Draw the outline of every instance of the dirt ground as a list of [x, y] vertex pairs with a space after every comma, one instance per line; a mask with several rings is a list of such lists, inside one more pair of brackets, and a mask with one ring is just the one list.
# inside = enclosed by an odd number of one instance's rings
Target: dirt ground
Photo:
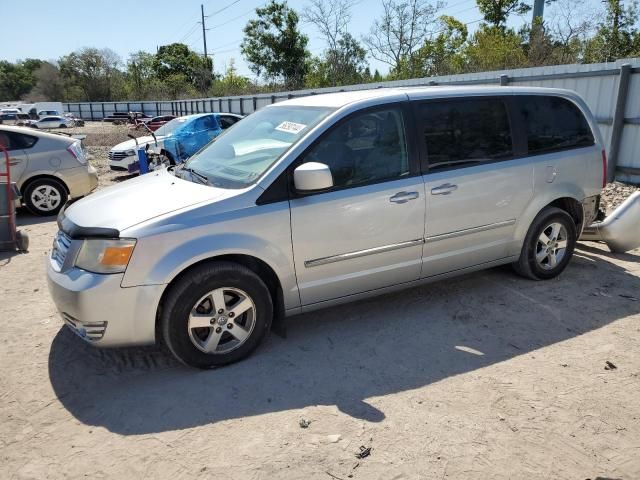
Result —
[[[640, 479], [640, 250], [616, 255], [597, 243], [581, 243], [570, 266], [559, 279], [536, 283], [514, 276], [508, 268], [498, 268], [357, 303], [290, 318], [287, 339], [273, 334], [248, 360], [222, 369], [203, 372], [185, 368], [157, 348], [100, 350], [87, 345], [62, 325], [46, 288], [45, 262], [56, 227], [55, 221], [19, 212], [19, 225], [30, 234], [31, 248], [28, 254], [0, 253], [0, 279], [3, 293], [0, 308], [0, 479], [117, 478], [192, 479], [562, 479]], [[101, 168], [103, 186], [127, 178], [104, 173], [104, 149], [91, 148], [92, 161]], [[371, 448], [369, 457], [355, 458], [361, 447]]]

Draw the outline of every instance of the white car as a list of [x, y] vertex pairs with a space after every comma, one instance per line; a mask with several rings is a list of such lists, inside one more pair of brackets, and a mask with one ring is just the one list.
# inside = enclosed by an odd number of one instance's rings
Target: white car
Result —
[[110, 169], [114, 171], [128, 171], [130, 167], [137, 161], [137, 154], [136, 149], [140, 146], [144, 146], [149, 145], [149, 149], [155, 152], [159, 153], [163, 152], [163, 141], [166, 135], [156, 135], [156, 140], [150, 135], [125, 141], [113, 147], [109, 152], [108, 156]]
[[48, 116], [32, 122], [28, 125], [33, 128], [44, 129], [49, 129], [73, 127], [74, 123], [73, 121], [61, 116]]
[[[244, 117], [229, 113], [204, 113], [202, 114], [194, 114], [175, 118], [163, 125], [154, 132], [155, 138], [151, 135], [144, 136], [128, 140], [113, 147], [109, 153], [109, 165], [111, 170], [118, 171], [129, 171], [137, 160], [136, 148], [149, 146], [149, 150], [166, 158], [170, 164], [179, 163], [198, 150], [221, 132], [232, 126]], [[211, 122], [212, 117], [216, 122]]]

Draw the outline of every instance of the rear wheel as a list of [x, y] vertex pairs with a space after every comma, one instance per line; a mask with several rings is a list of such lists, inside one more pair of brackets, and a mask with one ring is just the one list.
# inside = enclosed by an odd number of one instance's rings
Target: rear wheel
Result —
[[36, 180], [28, 184], [24, 191], [24, 201], [28, 209], [33, 213], [41, 216], [56, 215], [65, 203], [68, 197], [65, 186], [59, 181], [54, 179], [47, 178]]
[[539, 213], [532, 223], [525, 239], [519, 261], [513, 264], [516, 272], [525, 277], [537, 280], [551, 279], [557, 276], [565, 269], [571, 258], [574, 250], [577, 236], [576, 226], [573, 219], [566, 211], [553, 207], [548, 207]]
[[162, 309], [161, 328], [164, 342], [175, 357], [185, 364], [196, 368], [210, 368], [236, 362], [248, 356], [260, 343], [269, 331], [273, 314], [273, 306], [268, 288], [254, 272], [243, 266], [228, 262], [216, 262], [197, 267], [172, 286]]

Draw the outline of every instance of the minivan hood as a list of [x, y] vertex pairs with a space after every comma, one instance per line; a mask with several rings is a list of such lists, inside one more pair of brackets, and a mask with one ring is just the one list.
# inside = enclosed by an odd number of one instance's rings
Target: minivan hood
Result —
[[[125, 151], [137, 148], [136, 147], [136, 141], [132, 138], [113, 147], [110, 151]], [[137, 138], [138, 145], [144, 145], [149, 143], [151, 146], [155, 146], [154, 144], [154, 140], [152, 136], [143, 136]], [[158, 143], [160, 143], [167, 136], [156, 136]]]
[[180, 179], [165, 169], [144, 175], [98, 191], [72, 204], [64, 210], [64, 216], [78, 227], [115, 229], [120, 231], [156, 217], [165, 214], [207, 201], [218, 201], [238, 195], [244, 190], [221, 189]]

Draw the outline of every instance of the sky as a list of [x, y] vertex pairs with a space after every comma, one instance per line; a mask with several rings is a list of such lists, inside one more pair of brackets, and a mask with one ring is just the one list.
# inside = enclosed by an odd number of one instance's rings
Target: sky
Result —
[[[126, 62], [129, 53], [140, 50], [155, 52], [158, 46], [175, 42], [183, 42], [199, 53], [203, 52], [202, 28], [200, 24], [200, 4], [204, 5], [208, 53], [214, 53], [214, 70], [221, 73], [233, 58], [239, 74], [253, 77], [240, 52], [240, 45], [243, 34], [242, 29], [255, 14], [255, 8], [264, 5], [267, 0], [67, 0], [55, 2], [51, 0], [0, 0], [1, 22], [0, 60], [14, 61], [27, 58], [54, 60], [82, 47], [111, 48]], [[367, 34], [374, 20], [382, 14], [381, 0], [360, 0], [353, 9], [353, 15], [349, 31], [358, 39]], [[441, 13], [453, 16], [465, 23], [469, 22], [468, 27], [471, 33], [477, 26], [481, 17], [474, 0], [449, 0]], [[308, 47], [312, 54], [319, 55], [326, 45], [313, 25], [301, 24], [302, 29], [310, 38]], [[307, 0], [289, 0], [288, 4], [300, 13], [304, 10]], [[389, 69], [386, 65], [369, 58], [372, 70], [378, 68], [383, 74]], [[528, 13], [524, 18], [512, 17], [510, 23], [516, 28], [530, 19]], [[600, 4], [599, 0], [585, 0], [582, 4]]]

